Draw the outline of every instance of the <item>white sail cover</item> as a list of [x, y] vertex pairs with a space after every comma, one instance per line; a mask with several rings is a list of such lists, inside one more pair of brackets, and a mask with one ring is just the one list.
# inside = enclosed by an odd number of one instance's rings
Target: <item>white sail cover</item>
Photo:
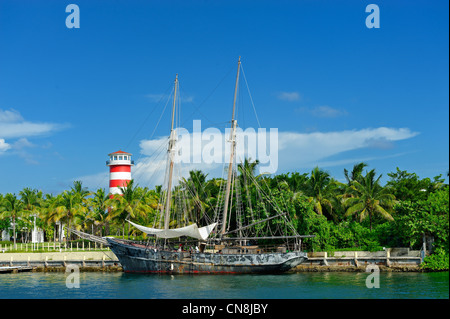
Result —
[[206, 240], [211, 232], [215, 227], [218, 223], [213, 223], [209, 225], [199, 228], [195, 223], [191, 225], [179, 228], [166, 230], [162, 229], [153, 228], [142, 226], [127, 220], [131, 224], [138, 229], [147, 234], [155, 235], [160, 238], [173, 238], [183, 236], [187, 236], [199, 239], [200, 240]]

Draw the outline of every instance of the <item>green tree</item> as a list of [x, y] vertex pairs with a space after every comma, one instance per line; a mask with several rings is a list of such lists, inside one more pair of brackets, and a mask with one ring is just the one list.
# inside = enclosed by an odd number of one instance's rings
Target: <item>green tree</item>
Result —
[[56, 229], [57, 215], [56, 210], [58, 197], [51, 194], [45, 194], [41, 207], [39, 214], [44, 224], [47, 229], [46, 235], [49, 242], [52, 236], [54, 236], [52, 241], [56, 241], [56, 235], [57, 233]]
[[200, 221], [207, 210], [210, 209], [210, 200], [209, 185], [206, 174], [199, 170], [191, 170], [187, 179], [183, 178], [181, 184], [183, 188], [187, 193], [192, 211], [193, 218], [198, 225], [200, 225]]
[[83, 181], [75, 181], [73, 182], [73, 186], [71, 189], [72, 192], [77, 195], [80, 200], [80, 201], [84, 202], [87, 197], [88, 196], [92, 194], [88, 191], [87, 187], [83, 187], [82, 182]]
[[11, 193], [7, 193], [3, 198], [0, 204], [0, 210], [2, 218], [11, 218], [12, 223], [13, 227], [13, 239], [14, 249], [16, 249], [16, 219], [24, 214], [24, 204], [16, 195]]
[[390, 213], [395, 203], [395, 196], [391, 194], [389, 188], [384, 188], [380, 185], [379, 181], [382, 175], [375, 179], [376, 171], [373, 169], [366, 174], [366, 176], [361, 176], [361, 181], [353, 181], [349, 189], [351, 196], [343, 199], [344, 204], [347, 208], [345, 215], [348, 216], [355, 214], [359, 214], [360, 222], [369, 217], [370, 228], [372, 231], [372, 221], [375, 214], [379, 215], [383, 218], [389, 220], [394, 220]]
[[316, 167], [312, 171], [306, 185], [305, 194], [314, 205], [314, 209], [319, 215], [323, 215], [325, 211], [330, 215], [328, 216], [333, 216], [333, 205], [331, 199], [334, 195], [333, 191], [336, 185], [329, 174], [329, 173]]
[[[120, 187], [122, 194], [115, 194], [112, 199], [107, 200], [107, 204], [110, 208], [109, 213], [106, 219], [108, 221], [112, 221], [118, 224], [122, 224], [123, 234], [125, 234], [125, 222], [131, 218], [146, 217], [151, 211], [151, 207], [147, 205], [143, 199], [144, 195], [143, 190], [138, 187], [134, 185], [134, 180], [129, 181], [126, 187]], [[128, 224], [127, 233], [127, 237], [129, 240], [129, 226]]]
[[307, 197], [301, 196], [295, 199], [294, 202], [295, 206], [297, 230], [299, 234], [312, 235], [316, 236], [312, 238], [307, 238], [303, 241], [309, 251], [318, 251], [329, 250], [333, 247], [331, 241], [331, 232], [332, 222], [328, 221], [325, 216], [317, 214], [313, 203], [309, 201]]
[[[234, 210], [238, 209], [237, 205], [242, 205], [245, 211], [248, 216], [253, 214], [253, 209], [258, 201], [262, 201], [261, 200], [260, 194], [256, 188], [256, 184], [261, 178], [264, 174], [255, 175], [256, 169], [259, 164], [259, 160], [252, 161], [251, 158], [245, 158], [244, 161], [237, 165], [237, 169], [239, 174], [235, 180], [235, 194]], [[231, 223], [233, 224], [239, 221], [232, 218]], [[242, 217], [240, 221], [242, 222]]]
[[79, 193], [72, 191], [64, 191], [63, 193], [58, 195], [55, 201], [52, 211], [51, 215], [51, 219], [55, 221], [59, 221], [67, 225], [67, 237], [69, 241], [71, 238], [71, 226], [78, 229], [82, 226], [73, 222], [77, 220], [84, 219], [84, 217], [87, 213], [88, 210], [86, 206]]
[[93, 192], [93, 197], [89, 199], [89, 204], [90, 210], [88, 214], [88, 218], [94, 223], [94, 225], [100, 229], [100, 236], [102, 236], [102, 227], [107, 225], [106, 219], [108, 212], [108, 200], [110, 199], [109, 194], [105, 192], [104, 188], [99, 188], [94, 194]]
[[244, 178], [244, 177], [252, 182], [255, 178], [255, 174], [256, 168], [259, 164], [259, 160], [254, 160], [254, 161], [250, 158], [245, 158], [243, 163], [242, 161], [238, 166], [237, 166], [241, 176]]
[[355, 164], [350, 174], [349, 173], [347, 169], [344, 169], [344, 175], [347, 181], [349, 187], [350, 185], [351, 187], [352, 182], [357, 181], [361, 181], [363, 170], [364, 168], [368, 166], [368, 164], [363, 162], [360, 163], [356, 164]]
[[42, 192], [35, 189], [28, 188], [24, 188], [19, 194], [21, 198], [21, 200], [24, 204], [24, 216], [23, 216], [26, 221], [28, 229], [32, 229], [35, 223], [38, 227], [42, 227], [42, 223], [40, 219], [40, 214], [41, 206], [43, 203]]
[[401, 239], [400, 244], [418, 249], [421, 248], [423, 233], [434, 238], [434, 245], [435, 249], [441, 249], [448, 253], [449, 249], [449, 192], [448, 188], [430, 194], [426, 200], [420, 200], [415, 202], [405, 201], [400, 203], [395, 207], [396, 215], [396, 222], [390, 230], [394, 237]]
[[391, 179], [387, 182], [386, 186], [390, 187], [396, 199], [403, 201], [409, 200], [410, 201], [426, 200], [429, 194], [437, 190], [441, 189], [444, 185], [444, 179], [441, 178], [442, 175], [437, 176], [432, 180], [429, 178], [420, 179], [415, 173], [410, 173], [401, 170], [397, 167], [396, 172], [388, 173], [388, 175]]
[[43, 200], [42, 197], [42, 192], [35, 189], [28, 188], [24, 188], [23, 190], [19, 192], [21, 199], [24, 204], [24, 210], [28, 211], [31, 214], [38, 214], [39, 212], [39, 207], [40, 207]]

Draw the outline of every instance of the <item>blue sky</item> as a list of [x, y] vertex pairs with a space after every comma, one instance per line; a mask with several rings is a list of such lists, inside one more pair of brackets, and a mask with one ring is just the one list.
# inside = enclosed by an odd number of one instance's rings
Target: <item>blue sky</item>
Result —
[[[157, 183], [146, 142], [163, 138], [169, 132], [169, 115], [166, 111], [156, 126], [177, 72], [180, 80], [182, 126], [191, 131], [194, 118], [202, 121], [202, 126], [223, 129], [230, 119], [237, 59], [242, 55], [242, 65], [261, 126], [265, 128], [277, 128], [284, 148], [279, 153], [278, 173], [290, 171], [309, 172], [317, 164], [339, 180], [344, 179], [343, 168], [351, 169], [356, 162], [365, 161], [387, 180], [387, 173], [400, 169], [415, 172], [422, 178], [447, 173], [449, 160], [449, 83], [448, 1], [118, 1], [22, 1], [0, 0], [0, 193], [18, 192], [26, 186], [56, 194], [69, 187], [79, 178], [91, 189], [108, 187], [107, 154], [121, 149], [133, 153], [137, 165], [132, 172], [142, 186]], [[243, 127], [258, 127], [247, 92], [245, 81], [241, 81], [239, 102], [247, 107], [239, 111], [238, 122]], [[80, 29], [67, 29], [65, 8], [72, 2], [80, 7]], [[380, 9], [380, 29], [366, 28], [366, 5], [376, 3]]]

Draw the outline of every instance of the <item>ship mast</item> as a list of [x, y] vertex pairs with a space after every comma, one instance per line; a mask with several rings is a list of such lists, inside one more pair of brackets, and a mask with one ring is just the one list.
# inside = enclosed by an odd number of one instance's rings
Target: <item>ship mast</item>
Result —
[[178, 81], [178, 75], [177, 73], [174, 85], [174, 93], [172, 113], [171, 130], [169, 139], [168, 154], [170, 163], [169, 166], [169, 176], [168, 181], [167, 196], [165, 212], [164, 225], [164, 229], [167, 230], [169, 229], [170, 215], [170, 205], [171, 193], [172, 181], [174, 161], [175, 151], [175, 147], [176, 137], [174, 129], [174, 118], [176, 102], [176, 98]]
[[232, 171], [232, 167], [234, 159], [235, 148], [236, 144], [236, 129], [237, 121], [234, 119], [235, 115], [235, 109], [238, 86], [240, 69], [240, 56], [239, 58], [237, 70], [236, 81], [234, 94], [233, 107], [231, 125], [230, 140], [231, 144], [230, 159], [228, 169], [228, 175], [226, 189], [224, 206], [223, 217], [223, 222], [222, 227], [221, 234], [224, 235], [226, 231], [226, 226], [228, 210], [231, 182]]

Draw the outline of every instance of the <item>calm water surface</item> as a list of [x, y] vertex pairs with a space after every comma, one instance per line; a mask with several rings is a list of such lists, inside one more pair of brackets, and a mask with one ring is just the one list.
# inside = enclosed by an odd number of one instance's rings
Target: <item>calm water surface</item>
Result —
[[302, 273], [275, 275], [202, 275], [198, 276], [184, 275], [171, 276], [147, 275], [139, 275], [120, 273], [106, 273], [86, 272], [80, 274], [80, 288], [67, 288], [66, 283], [67, 273], [34, 273], [0, 274], [0, 299], [19, 299], [23, 298], [56, 299], [66, 298], [89, 299], [133, 298], [138, 299], [148, 298], [155, 299], [204, 299], [232, 298], [249, 299], [309, 299], [362, 298], [366, 299], [401, 298], [449, 298], [449, 272], [431, 273], [380, 273], [380, 288], [368, 289], [365, 284], [368, 273]]

